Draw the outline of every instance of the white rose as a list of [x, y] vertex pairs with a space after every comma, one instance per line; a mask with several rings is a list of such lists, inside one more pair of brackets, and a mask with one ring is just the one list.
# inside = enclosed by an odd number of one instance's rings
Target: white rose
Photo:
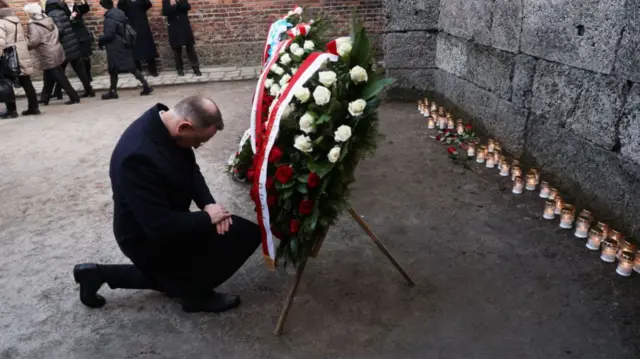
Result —
[[341, 150], [339, 146], [334, 146], [329, 152], [327, 156], [328, 160], [332, 163], [333, 163], [337, 162], [340, 156]]
[[352, 133], [351, 127], [350, 127], [346, 125], [341, 125], [334, 133], [334, 140], [337, 142], [345, 142], [351, 137]]
[[295, 137], [294, 143], [294, 147], [299, 150], [303, 152], [308, 153], [313, 151], [312, 144], [310, 137], [304, 135], [300, 135]]
[[313, 51], [315, 49], [315, 45], [313, 41], [309, 40], [305, 41], [303, 46], [305, 50], [309, 51]]
[[365, 69], [359, 66], [354, 66], [350, 71], [350, 76], [352, 80], [354, 83], [367, 82], [368, 80], [368, 75]]
[[293, 53], [297, 50], [301, 48], [300, 47], [297, 43], [294, 43], [290, 45], [289, 51]]
[[277, 69], [279, 69], [279, 66], [274, 64], [270, 69], [270, 72], [272, 72], [276, 73]]
[[305, 54], [305, 53], [304, 49], [300, 48], [298, 48], [294, 51], [291, 52], [296, 56], [301, 57]]
[[284, 110], [282, 114], [282, 118], [285, 119], [289, 117], [295, 110], [295, 105], [293, 104], [289, 104]]
[[300, 130], [307, 134], [311, 133], [316, 131], [315, 130], [314, 123], [315, 119], [311, 114], [307, 112], [300, 118], [299, 122]]
[[269, 89], [274, 83], [274, 80], [272, 79], [267, 79], [265, 82], [265, 88]]
[[331, 96], [331, 92], [326, 88], [322, 86], [317, 86], [313, 93], [313, 94], [316, 104], [321, 106], [326, 104], [330, 102]]
[[278, 66], [275, 71], [276, 74], [278, 75], [282, 75], [284, 73], [284, 69]]
[[359, 99], [350, 103], [349, 102], [348, 109], [349, 113], [353, 116], [358, 116], [362, 115], [363, 112], [366, 107], [366, 103], [363, 99]]
[[280, 62], [285, 65], [287, 65], [291, 62], [291, 58], [288, 53], [287, 55], [286, 53], [280, 57]]
[[344, 56], [349, 54], [352, 50], [352, 45], [351, 38], [349, 37], [343, 37], [336, 40], [336, 45], [337, 51], [340, 56]]
[[291, 76], [287, 74], [286, 74], [280, 79], [279, 83], [281, 87], [285, 87], [288, 83], [291, 78]]
[[297, 6], [297, 7], [294, 8], [293, 13], [293, 14], [300, 15], [303, 13], [303, 8]]
[[270, 88], [270, 95], [273, 96], [279, 95], [278, 94], [280, 90], [280, 86], [277, 84], [273, 84]]
[[300, 87], [295, 91], [294, 96], [302, 103], [306, 103], [309, 99], [311, 95], [309, 89], [305, 87]]
[[297, 73], [298, 69], [299, 68], [295, 67], [290, 69], [293, 76], [294, 75]]
[[329, 87], [335, 82], [337, 75], [335, 72], [331, 71], [322, 71], [320, 72], [319, 73], [319, 80], [324, 86]]

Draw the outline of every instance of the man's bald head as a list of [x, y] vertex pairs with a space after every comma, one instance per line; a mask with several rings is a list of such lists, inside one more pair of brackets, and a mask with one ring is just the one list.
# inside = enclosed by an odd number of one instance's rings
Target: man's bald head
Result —
[[218, 131], [223, 130], [224, 125], [221, 113], [218, 107], [211, 98], [196, 95], [187, 97], [176, 104], [173, 110], [176, 114], [185, 118], [192, 122], [194, 127], [198, 129], [207, 128], [214, 126]]

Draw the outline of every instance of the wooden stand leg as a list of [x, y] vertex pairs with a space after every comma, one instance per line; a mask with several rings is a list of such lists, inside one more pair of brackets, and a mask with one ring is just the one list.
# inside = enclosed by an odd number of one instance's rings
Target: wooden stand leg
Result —
[[395, 259], [392, 255], [384, 245], [373, 232], [368, 225], [362, 218], [360, 215], [358, 215], [352, 207], [348, 207], [348, 211], [354, 219], [363, 229], [376, 245], [390, 261], [393, 265], [401, 274], [407, 281], [409, 286], [411, 287], [415, 286], [415, 283], [409, 275]]
[[302, 275], [306, 265], [306, 260], [299, 263], [296, 273], [295, 281], [293, 285], [288, 294], [287, 298], [283, 307], [279, 318], [273, 333], [276, 336], [281, 336], [286, 319], [294, 298], [296, 294]]

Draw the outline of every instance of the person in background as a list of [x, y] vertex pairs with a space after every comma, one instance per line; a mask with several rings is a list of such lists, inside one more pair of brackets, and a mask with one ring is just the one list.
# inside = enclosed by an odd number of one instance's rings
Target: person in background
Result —
[[64, 72], [60, 66], [64, 61], [64, 51], [58, 39], [59, 35], [58, 30], [51, 18], [42, 13], [42, 9], [40, 5], [35, 3], [28, 3], [24, 6], [24, 10], [30, 17], [29, 24], [27, 30], [27, 38], [28, 46], [31, 51], [34, 69], [43, 71], [43, 81], [44, 83], [40, 103], [49, 104], [49, 97], [53, 88], [54, 84], [58, 84], [68, 95], [70, 99], [66, 104], [73, 104], [81, 102], [79, 96], [70, 83]]
[[[6, 48], [15, 45], [21, 74], [18, 76], [17, 81], [24, 90], [28, 100], [28, 109], [22, 112], [22, 115], [40, 115], [38, 104], [37, 95], [32, 83], [30, 76], [33, 72], [33, 65], [24, 31], [19, 19], [14, 12], [4, 0], [0, 0], [0, 54]], [[18, 117], [17, 108], [15, 101], [6, 103], [6, 112], [0, 115], [0, 118], [5, 119]]]
[[95, 93], [92, 88], [82, 57], [81, 44], [77, 35], [73, 28], [71, 20], [72, 13], [66, 4], [59, 0], [47, 0], [45, 10], [46, 14], [53, 20], [59, 32], [59, 40], [64, 50], [65, 56], [65, 62], [61, 65], [62, 71], [66, 70], [67, 65], [71, 65], [78, 78], [82, 83], [85, 91], [82, 97], [94, 97]]
[[195, 49], [195, 40], [188, 16], [191, 7], [187, 0], [163, 0], [162, 14], [167, 17], [169, 42], [174, 54], [177, 72], [179, 76], [184, 76], [184, 71], [182, 53], [182, 47], [186, 48], [187, 55], [190, 63], [196, 76], [201, 76], [198, 59]]
[[98, 43], [100, 48], [106, 47], [108, 64], [108, 71], [110, 75], [110, 90], [102, 96], [103, 100], [118, 99], [117, 89], [118, 77], [118, 73], [123, 72], [128, 72], [133, 74], [143, 85], [143, 89], [140, 95], [148, 95], [153, 91], [140, 71], [136, 67], [133, 58], [132, 49], [126, 46], [124, 37], [127, 18], [123, 11], [113, 7], [113, 0], [100, 0], [100, 5], [107, 10], [103, 17], [105, 17], [103, 27], [104, 31], [103, 35], [99, 37]]
[[137, 69], [142, 71], [142, 61], [147, 62], [149, 74], [154, 77], [158, 76], [157, 68], [155, 60], [158, 56], [157, 50], [149, 24], [147, 12], [152, 6], [151, 0], [119, 0], [117, 6], [120, 9], [125, 13], [131, 25], [137, 33], [136, 43], [133, 49], [133, 55]]

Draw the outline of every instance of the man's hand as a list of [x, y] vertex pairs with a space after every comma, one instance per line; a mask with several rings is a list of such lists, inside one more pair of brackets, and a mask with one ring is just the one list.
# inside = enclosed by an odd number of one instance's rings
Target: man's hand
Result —
[[170, 2], [171, 6], [175, 6], [176, 4], [176, 0], [170, 0]]
[[217, 229], [218, 234], [223, 234], [227, 232], [229, 228], [232, 223], [231, 215], [222, 205], [218, 204], [209, 204], [204, 207], [203, 210], [208, 213], [211, 218], [212, 224], [215, 224]]

